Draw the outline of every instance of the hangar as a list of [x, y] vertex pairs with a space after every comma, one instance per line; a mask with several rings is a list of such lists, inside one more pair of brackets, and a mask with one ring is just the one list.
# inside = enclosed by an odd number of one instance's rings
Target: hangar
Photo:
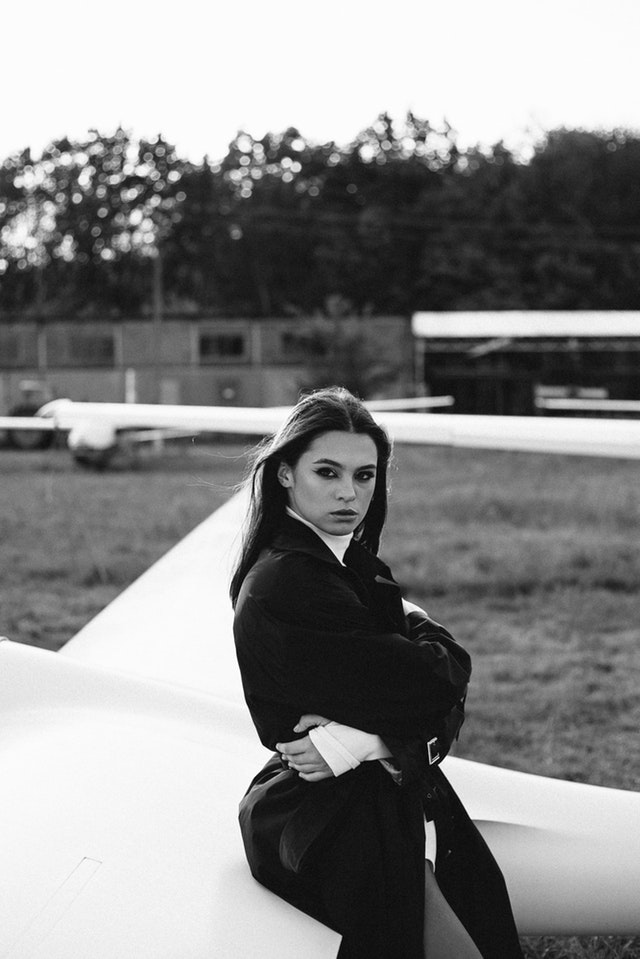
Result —
[[456, 413], [534, 415], [543, 412], [545, 399], [556, 398], [640, 400], [640, 311], [487, 311], [483, 312], [418, 312], [412, 316], [412, 331], [415, 338], [417, 382], [431, 395], [449, 394], [454, 397]]

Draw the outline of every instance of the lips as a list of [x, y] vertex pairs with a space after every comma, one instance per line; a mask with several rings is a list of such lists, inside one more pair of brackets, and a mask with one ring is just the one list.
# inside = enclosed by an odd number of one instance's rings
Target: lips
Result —
[[331, 515], [347, 518], [352, 518], [358, 515], [357, 511], [349, 509], [345, 509], [343, 510], [333, 511]]

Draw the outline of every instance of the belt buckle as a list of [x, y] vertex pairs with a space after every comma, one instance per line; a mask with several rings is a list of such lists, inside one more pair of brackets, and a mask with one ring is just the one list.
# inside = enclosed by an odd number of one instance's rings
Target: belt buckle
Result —
[[440, 760], [440, 754], [438, 750], [438, 737], [434, 737], [426, 743], [429, 765], [432, 765], [436, 763]]

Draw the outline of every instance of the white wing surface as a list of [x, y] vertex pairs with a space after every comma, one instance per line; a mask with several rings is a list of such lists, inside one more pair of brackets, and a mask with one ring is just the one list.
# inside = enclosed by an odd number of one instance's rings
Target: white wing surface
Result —
[[396, 442], [401, 442], [492, 449], [609, 457], [640, 458], [640, 420], [548, 417], [492, 416], [477, 415], [406, 413], [395, 412], [376, 415], [376, 419], [387, 427]]
[[239, 541], [240, 526], [247, 505], [240, 493], [227, 502], [156, 563], [62, 647], [58, 655], [119, 670], [212, 694], [235, 703], [244, 702], [232, 635], [232, 611], [228, 593], [232, 557]]
[[[411, 443], [603, 456], [640, 458], [640, 420], [546, 417], [495, 416], [408, 412], [373, 411], [376, 418], [386, 426], [396, 441]], [[98, 449], [110, 444], [119, 430], [152, 428], [205, 430], [224, 433], [268, 433], [278, 428], [288, 410], [281, 408], [247, 408], [96, 403], [79, 403], [68, 400], [55, 400], [40, 409], [40, 415], [52, 418], [58, 428], [68, 430], [88, 443], [95, 434]]]
[[[637, 891], [640, 886], [640, 794], [566, 782], [449, 758], [443, 767], [505, 871], [520, 931], [527, 934], [640, 934], [640, 914], [637, 907]], [[58, 655], [127, 671], [206, 692], [237, 706], [243, 701], [231, 634], [231, 609], [227, 594], [228, 570], [245, 504], [239, 495], [211, 516], [77, 635]], [[247, 753], [253, 762], [255, 735], [246, 723]]]
[[237, 822], [237, 805], [252, 775], [265, 758], [242, 707], [200, 693], [77, 662], [68, 657], [4, 641], [0, 645], [0, 801], [2, 809], [0, 925], [0, 955], [5, 959], [214, 959], [299, 959], [301, 942], [306, 956], [323, 959], [337, 955], [339, 936], [283, 903], [252, 880], [246, 867]]
[[[7, 642], [0, 643], [0, 800], [3, 812], [0, 870], [6, 892], [0, 898], [0, 958], [5, 959], [164, 959], [237, 959], [298, 959], [303, 944], [305, 959], [328, 959], [337, 953], [338, 937], [266, 892], [248, 875], [236, 820], [237, 802], [264, 757], [243, 704], [231, 633], [231, 610], [227, 592], [230, 564], [245, 506], [240, 497], [234, 497], [120, 596], [56, 654]], [[444, 767], [505, 871], [522, 934], [640, 934], [637, 891], [640, 886], [640, 794], [567, 783], [449, 758]], [[464, 426], [461, 445], [491, 445], [492, 418], [386, 413], [382, 418], [396, 439], [414, 442], [457, 442], [455, 424]], [[614, 441], [598, 438], [605, 455], [638, 455], [638, 437], [627, 422], [614, 421]], [[541, 437], [515, 418], [502, 418], [503, 441], [526, 444], [501, 448], [536, 449]], [[585, 452], [586, 433], [569, 450], [578, 420], [570, 420], [567, 433], [553, 439], [560, 451]], [[284, 411], [271, 410], [251, 426], [257, 432], [277, 428]], [[181, 426], [179, 422], [138, 422], [135, 426]]]

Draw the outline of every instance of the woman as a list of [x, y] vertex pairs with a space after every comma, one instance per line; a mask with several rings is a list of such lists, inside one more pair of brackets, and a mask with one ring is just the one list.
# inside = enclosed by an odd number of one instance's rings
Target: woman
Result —
[[262, 743], [276, 752], [250, 785], [240, 807], [240, 824], [250, 868], [257, 881], [343, 935], [339, 959], [515, 959], [522, 956], [502, 875], [488, 849], [438, 766], [460, 724], [470, 669], [469, 657], [444, 628], [403, 600], [388, 568], [376, 556], [386, 513], [390, 441], [360, 401], [345, 390], [333, 387], [302, 398], [278, 433], [257, 455], [252, 472], [251, 504], [242, 549], [230, 588], [235, 610], [234, 633], [246, 700]]

